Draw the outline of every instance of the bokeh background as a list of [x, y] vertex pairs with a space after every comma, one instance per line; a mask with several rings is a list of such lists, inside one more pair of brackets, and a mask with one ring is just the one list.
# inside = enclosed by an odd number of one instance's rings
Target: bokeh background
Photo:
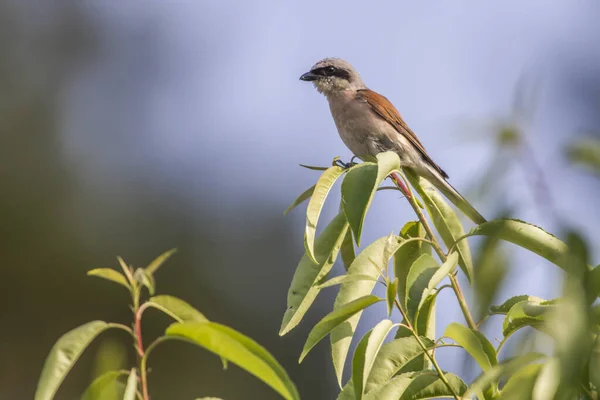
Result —
[[[0, 5], [0, 325], [0, 399], [31, 399], [45, 356], [59, 335], [92, 318], [130, 323], [127, 292], [104, 281], [85, 277], [87, 269], [116, 266], [116, 254], [139, 267], [173, 246], [180, 251], [158, 274], [158, 292], [185, 298], [213, 320], [230, 325], [262, 343], [286, 368], [305, 399], [330, 399], [337, 393], [326, 340], [299, 366], [296, 361], [310, 327], [330, 309], [335, 291], [325, 291], [300, 327], [286, 337], [277, 336], [289, 283], [302, 252], [303, 214], [301, 209], [284, 218], [282, 212], [297, 195], [315, 182], [318, 173], [299, 168], [298, 163], [327, 165], [334, 156], [351, 157], [338, 137], [324, 99], [298, 77], [320, 58], [337, 55], [353, 63], [369, 86], [391, 99], [454, 184], [490, 218], [505, 211], [559, 234], [567, 227], [578, 229], [598, 248], [598, 179], [568, 164], [564, 146], [579, 137], [596, 135], [600, 127], [600, 2], [594, 1], [413, 2], [405, 1], [362, 2], [356, 1], [305, 2], [261, 1], [155, 1], [1, 0]], [[187, 399], [211, 395], [231, 399], [277, 399], [275, 392], [234, 366], [222, 372], [219, 359], [202, 350], [170, 342], [152, 354], [150, 381], [152, 399]], [[99, 370], [114, 362], [135, 361], [128, 338], [115, 332], [97, 340], [68, 377], [57, 398], [76, 399]], [[524, 293], [550, 298], [561, 290], [557, 268], [508, 246], [506, 255], [522, 277], [505, 282], [500, 297]], [[397, 230], [412, 217], [408, 205], [391, 192], [381, 192], [367, 218], [364, 243]], [[438, 334], [449, 321], [462, 318], [452, 296], [440, 295]], [[444, 369], [469, 372], [461, 356], [451, 351], [438, 354]], [[167, 321], [150, 312], [143, 328], [148, 341], [162, 332]], [[326, 221], [336, 213], [337, 201], [334, 195], [321, 220]], [[361, 330], [380, 314], [363, 317]]]

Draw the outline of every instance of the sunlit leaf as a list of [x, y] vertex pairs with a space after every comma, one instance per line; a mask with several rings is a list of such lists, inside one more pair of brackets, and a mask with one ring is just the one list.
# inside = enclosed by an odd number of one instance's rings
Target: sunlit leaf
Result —
[[226, 326], [211, 322], [202, 323], [196, 322], [173, 323], [166, 331], [166, 336], [185, 339], [204, 348], [237, 365], [258, 378], [268, 385], [286, 399], [299, 399], [298, 392], [286, 372], [270, 353], [257, 343], [248, 337]]
[[394, 256], [394, 275], [399, 279], [398, 289], [398, 297], [402, 305], [406, 305], [406, 296], [407, 298], [406, 287], [407, 277], [410, 269], [414, 262], [423, 254], [427, 254], [431, 255], [431, 248], [430, 244], [419, 240], [409, 240], [415, 238], [425, 238], [426, 234], [425, 230], [419, 221], [412, 221], [405, 224], [400, 233], [400, 237], [407, 240], [397, 251]]
[[333, 330], [343, 324], [343, 329], [347, 329], [347, 320], [371, 305], [384, 300], [374, 295], [367, 295], [354, 300], [340, 307], [336, 308], [315, 325], [311, 331], [305, 344], [299, 360], [300, 363], [315, 345]]
[[352, 362], [352, 377], [354, 385], [354, 390], [356, 399], [362, 399], [365, 392], [365, 387], [377, 355], [381, 348], [385, 339], [393, 327], [392, 320], [385, 319], [381, 321], [363, 337], [356, 348]]
[[174, 249], [169, 250], [160, 255], [151, 262], [145, 269], [148, 274], [153, 275], [154, 275], [159, 268], [178, 250], [174, 248]]
[[357, 244], [360, 245], [360, 241], [363, 223], [370, 205], [381, 182], [392, 172], [400, 170], [400, 160], [398, 156], [395, 152], [385, 152], [377, 155], [377, 163], [368, 162], [364, 162], [350, 169], [342, 183], [342, 201], [345, 213]]
[[83, 394], [80, 400], [103, 400], [122, 399], [125, 388], [125, 384], [118, 380], [119, 377], [126, 376], [129, 371], [108, 371], [97, 378], [91, 383]]
[[353, 239], [351, 230], [347, 230], [342, 243], [341, 250], [341, 255], [344, 266], [346, 272], [356, 257], [355, 252]]
[[170, 316], [178, 322], [192, 321], [201, 322], [208, 322], [208, 319], [200, 312], [186, 302], [178, 298], [167, 295], [161, 295], [150, 298], [147, 302], [149, 305], [162, 311]]
[[[431, 339], [435, 339], [435, 308], [437, 296], [439, 291], [436, 292], [427, 296], [418, 311], [415, 317], [414, 327], [417, 333], [422, 336], [425, 336]], [[429, 360], [426, 360], [426, 364], [429, 364]]]
[[315, 188], [307, 206], [306, 217], [306, 223], [304, 241], [306, 252], [308, 256], [314, 263], [318, 263], [318, 261], [315, 257], [315, 239], [317, 224], [325, 201], [331, 189], [336, 181], [345, 171], [344, 169], [338, 166], [332, 166], [325, 171], [320, 177], [315, 186]]
[[127, 381], [123, 398], [123, 400], [135, 400], [137, 387], [137, 379], [136, 368], [132, 368], [128, 378]]
[[[377, 279], [383, 269], [387, 267], [391, 258], [403, 241], [401, 238], [394, 236], [386, 236], [378, 239], [372, 243], [361, 252], [357, 256], [355, 260], [348, 270], [348, 275], [369, 275]], [[339, 386], [341, 386], [341, 379], [343, 370], [352, 338], [361, 316], [361, 311], [348, 319], [348, 321], [341, 326], [333, 330], [331, 334], [332, 358]], [[373, 281], [360, 280], [362, 281], [349, 282], [342, 284], [339, 291], [334, 304], [334, 311], [359, 298], [370, 294], [377, 282]]]
[[137, 282], [141, 284], [147, 288], [150, 295], [154, 295], [155, 291], [155, 280], [152, 274], [150, 274], [142, 268], [137, 268], [134, 274], [134, 278]]
[[[543, 365], [544, 364], [529, 364], [514, 373], [506, 383], [502, 390], [502, 398], [518, 400], [528, 400], [532, 399], [532, 393], [539, 373]], [[550, 397], [545, 397], [542, 399], [553, 399], [554, 395]]]
[[97, 335], [112, 326], [102, 321], [92, 321], [70, 331], [63, 335], [55, 344], [52, 348], [46, 360], [40, 377], [35, 395], [35, 400], [49, 400], [53, 398], [66, 376], [85, 349]]
[[317, 286], [319, 290], [325, 288], [340, 284], [364, 280], [373, 281], [377, 282], [379, 280], [369, 275], [354, 274], [349, 275], [343, 275], [334, 277]]
[[427, 254], [423, 254], [415, 261], [411, 267], [407, 277], [406, 288], [407, 293], [406, 306], [408, 317], [412, 322], [422, 301], [422, 296], [427, 290], [428, 285], [434, 275], [439, 269], [439, 264], [433, 257]]
[[521, 302], [525, 301], [529, 301], [535, 303], [540, 303], [545, 300], [538, 297], [526, 295], [522, 295], [514, 296], [507, 300], [502, 304], [498, 306], [490, 306], [490, 314], [507, 314], [514, 305]]
[[[364, 399], [373, 400], [418, 400], [453, 397], [453, 393], [448, 387], [439, 377], [435, 371], [421, 371], [417, 372], [404, 374], [394, 377], [388, 381], [368, 392]], [[467, 387], [465, 383], [457, 376], [451, 373], [443, 373], [454, 393], [460, 396], [466, 391]]]
[[305, 201], [309, 199], [312, 195], [315, 189], [316, 185], [314, 185], [308, 189], [298, 196], [298, 198], [284, 211], [284, 215], [285, 215], [296, 207], [301, 204]]
[[[530, 375], [533, 379], [534, 383], [532, 400], [554, 399], [561, 382], [561, 369], [560, 360], [555, 357], [542, 365], [541, 369], [536, 377], [535, 371], [531, 371]], [[527, 383], [523, 383], [520, 390], [522, 392], [526, 392], [529, 390], [523, 390], [523, 386], [527, 385]], [[519, 382], [515, 382], [513, 387], [517, 390]], [[530, 366], [523, 368], [526, 369], [531, 369]]]
[[495, 350], [491, 343], [487, 339], [484, 335], [477, 331], [475, 331], [457, 323], [450, 323], [446, 329], [444, 336], [448, 337], [452, 339], [466, 350], [480, 366], [484, 372], [489, 370], [492, 367], [498, 363]]
[[555, 309], [555, 301], [543, 301], [539, 302], [535, 301], [524, 301], [518, 303], [511, 307], [505, 318], [503, 325], [503, 336], [508, 337], [519, 329], [524, 327], [529, 326], [542, 331], [547, 320], [548, 313]]
[[431, 184], [425, 178], [419, 177], [410, 171], [406, 171], [406, 175], [411, 184], [417, 191], [424, 202], [431, 219], [439, 234], [446, 245], [450, 247], [456, 243], [455, 248], [459, 255], [459, 265], [467, 277], [470, 283], [473, 281], [473, 264], [470, 249], [467, 241], [455, 242], [465, 235], [463, 227], [455, 212]]
[[343, 213], [341, 211], [330, 223], [318, 237], [315, 244], [315, 256], [319, 263], [317, 264], [313, 263], [306, 252], [300, 261], [297, 267], [288, 292], [287, 301], [287, 308], [283, 318], [279, 334], [284, 335], [296, 326], [300, 322], [320, 291], [318, 284], [324, 279], [331, 269], [337, 257], [341, 244], [348, 229], [348, 224]]
[[125, 287], [129, 290], [131, 290], [131, 287], [128, 282], [124, 275], [120, 273], [115, 270], [108, 268], [101, 268], [97, 269], [94, 269], [87, 272], [87, 276], [95, 276], [109, 280], [119, 284]]
[[395, 278], [393, 282], [388, 282], [388, 284], [386, 290], [386, 296], [387, 304], [388, 316], [391, 316], [395, 303], [397, 293], [398, 279], [399, 278]]

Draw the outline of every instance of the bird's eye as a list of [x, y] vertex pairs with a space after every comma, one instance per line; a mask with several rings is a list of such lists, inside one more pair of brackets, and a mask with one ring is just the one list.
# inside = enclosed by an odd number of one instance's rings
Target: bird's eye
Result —
[[332, 74], [336, 72], [336, 68], [332, 66], [330, 66], [326, 68], [326, 71], [328, 74]]

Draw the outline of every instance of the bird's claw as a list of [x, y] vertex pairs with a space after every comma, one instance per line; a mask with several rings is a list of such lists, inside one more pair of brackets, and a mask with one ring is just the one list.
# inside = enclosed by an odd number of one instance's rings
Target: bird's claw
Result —
[[344, 169], [348, 169], [352, 167], [358, 163], [354, 162], [354, 159], [358, 157], [354, 156], [353, 156], [350, 161], [351, 162], [346, 163], [337, 158], [334, 159], [333, 164], [334, 166], [338, 166]]

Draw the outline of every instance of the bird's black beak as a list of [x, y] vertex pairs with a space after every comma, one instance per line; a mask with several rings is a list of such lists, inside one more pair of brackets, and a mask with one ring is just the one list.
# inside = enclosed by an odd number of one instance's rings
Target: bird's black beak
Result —
[[304, 74], [299, 78], [299, 79], [303, 81], [315, 81], [317, 78], [318, 80], [318, 75], [312, 73], [312, 72], [308, 72]]

